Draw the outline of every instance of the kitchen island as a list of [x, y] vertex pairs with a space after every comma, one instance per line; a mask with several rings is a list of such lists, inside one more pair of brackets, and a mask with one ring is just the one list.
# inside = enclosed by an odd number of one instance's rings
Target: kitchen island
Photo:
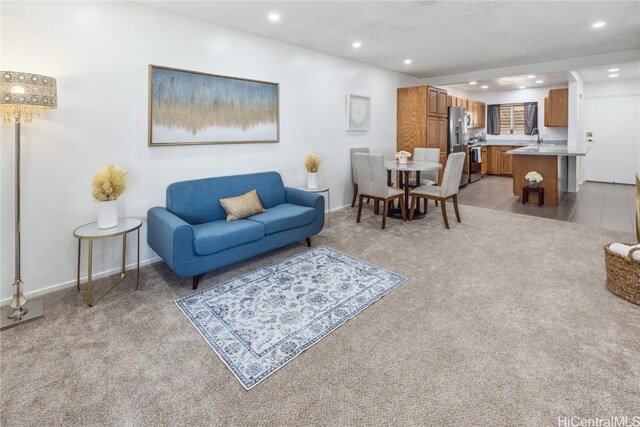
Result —
[[[526, 146], [508, 151], [507, 154], [513, 155], [513, 193], [522, 200], [523, 189], [528, 183], [524, 176], [530, 171], [536, 171], [543, 176], [543, 181], [538, 185], [544, 189], [544, 205], [558, 206], [563, 192], [567, 192], [568, 188], [569, 171], [575, 172], [575, 157], [587, 155], [585, 150], [568, 147], [564, 145], [546, 145]], [[529, 201], [536, 204], [538, 195], [534, 193]]]

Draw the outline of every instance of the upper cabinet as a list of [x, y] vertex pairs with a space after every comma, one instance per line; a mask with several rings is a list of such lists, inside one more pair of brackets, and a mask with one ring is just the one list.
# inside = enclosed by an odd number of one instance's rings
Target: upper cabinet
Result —
[[448, 113], [447, 96], [447, 91], [433, 87], [427, 86], [427, 114], [431, 116], [447, 117]]
[[568, 89], [550, 89], [548, 98], [545, 98], [545, 126], [550, 127], [568, 127]]
[[470, 128], [485, 128], [486, 108], [486, 104], [482, 102], [478, 101], [473, 101], [469, 100], [469, 110], [471, 113], [471, 121]]

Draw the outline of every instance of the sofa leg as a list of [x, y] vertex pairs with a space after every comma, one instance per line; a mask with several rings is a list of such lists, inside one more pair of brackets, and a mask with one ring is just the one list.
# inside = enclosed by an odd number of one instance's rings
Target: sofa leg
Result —
[[204, 274], [200, 274], [192, 277], [192, 289], [195, 290], [197, 289], [198, 285], [198, 283], [200, 279], [203, 275]]
[[311, 247], [311, 239], [312, 238], [308, 237], [306, 239], [307, 246], [310, 247]]

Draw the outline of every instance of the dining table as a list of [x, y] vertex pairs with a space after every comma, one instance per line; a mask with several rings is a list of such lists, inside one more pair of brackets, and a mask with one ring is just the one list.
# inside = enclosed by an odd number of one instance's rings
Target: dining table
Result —
[[[397, 186], [404, 189], [404, 203], [407, 216], [409, 213], [409, 176], [411, 172], [415, 172], [416, 182], [416, 186], [420, 186], [420, 175], [421, 171], [425, 171], [438, 170], [442, 169], [442, 165], [436, 162], [416, 161], [408, 161], [402, 164], [397, 160], [385, 160], [385, 167], [387, 170], [388, 180], [387, 185], [392, 186], [392, 171], [400, 172], [399, 177], [400, 181]], [[402, 219], [402, 212], [400, 208], [391, 208], [388, 212], [388, 216], [394, 218]], [[426, 215], [418, 210], [414, 212], [413, 219], [420, 219]]]

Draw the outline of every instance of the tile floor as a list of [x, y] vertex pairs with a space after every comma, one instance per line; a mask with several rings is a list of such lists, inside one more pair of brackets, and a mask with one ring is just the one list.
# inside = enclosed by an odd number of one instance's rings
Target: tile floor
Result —
[[512, 177], [486, 176], [479, 181], [468, 185], [460, 189], [459, 196], [459, 202], [463, 204], [528, 215], [591, 225], [609, 229], [636, 232], [634, 223], [636, 190], [634, 185], [613, 184], [593, 182], [587, 182], [582, 185], [578, 193], [565, 193], [558, 207], [547, 206], [539, 207], [533, 204], [524, 205], [512, 194]]

